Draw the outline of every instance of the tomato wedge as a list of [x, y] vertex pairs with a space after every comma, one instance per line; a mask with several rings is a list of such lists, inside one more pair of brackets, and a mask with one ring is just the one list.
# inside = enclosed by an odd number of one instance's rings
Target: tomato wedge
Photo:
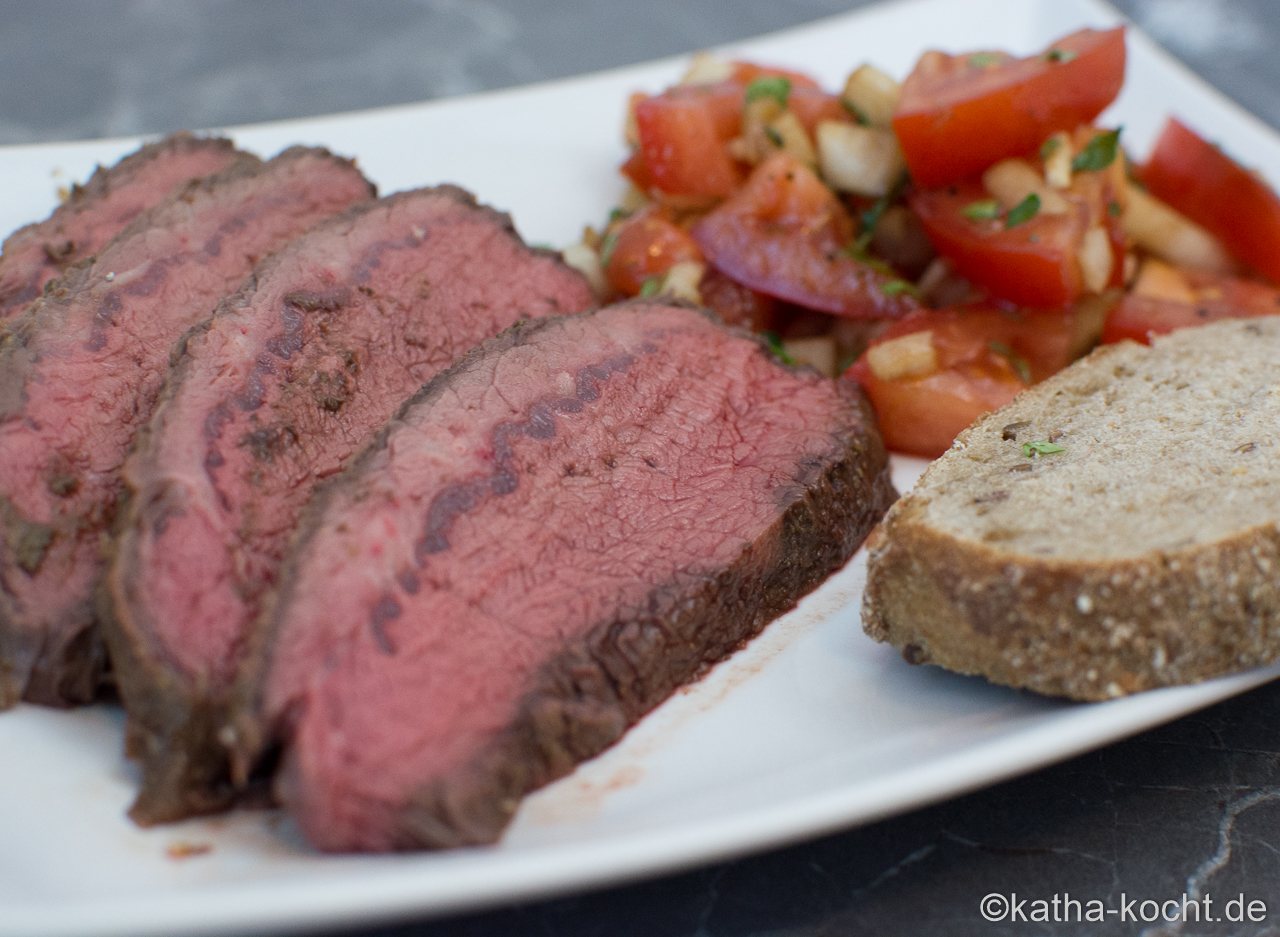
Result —
[[906, 80], [892, 123], [914, 181], [924, 187], [935, 187], [972, 177], [1000, 159], [1032, 153], [1050, 134], [1092, 121], [1117, 95], [1123, 82], [1125, 62], [1124, 28], [1103, 31], [1082, 30], [1053, 43], [1045, 53], [1020, 60], [998, 53], [976, 53], [954, 57], [938, 52], [926, 52]]
[[613, 289], [628, 296], [638, 296], [647, 280], [665, 274], [674, 264], [686, 261], [703, 261], [702, 253], [698, 246], [684, 230], [667, 218], [657, 208], [648, 208], [629, 219], [610, 237], [605, 273]]
[[636, 149], [620, 168], [620, 172], [629, 179], [637, 188], [646, 193], [650, 192], [653, 185], [642, 151]]
[[845, 251], [853, 236], [853, 221], [839, 199], [809, 170], [786, 154], [778, 153], [759, 165], [741, 189], [702, 218], [690, 232], [712, 265], [735, 280], [751, 289], [810, 308], [839, 315], [858, 317], [899, 317], [919, 305], [909, 294], [909, 285], [849, 256]]
[[[846, 372], [863, 386], [877, 413], [886, 446], [896, 451], [932, 458], [948, 449], [957, 434], [982, 415], [1010, 402], [1020, 391], [1069, 364], [1075, 339], [1075, 317], [1071, 311], [1016, 313], [985, 302], [933, 310], [920, 310], [891, 325]], [[874, 349], [909, 335], [928, 331], [934, 368], [926, 373], [887, 379], [878, 376], [870, 360]]]
[[1177, 329], [1195, 327], [1223, 318], [1246, 318], [1280, 314], [1280, 290], [1262, 283], [1215, 274], [1210, 272], [1187, 269], [1180, 271], [1195, 301], [1188, 302], [1130, 294], [1108, 315], [1102, 337], [1103, 344], [1129, 339], [1149, 345], [1151, 336], [1167, 334]]
[[908, 200], [937, 251], [952, 261], [959, 274], [990, 291], [993, 295], [1022, 306], [1041, 307], [1062, 306], [1075, 300], [1084, 288], [1077, 253], [1087, 225], [1087, 208], [1073, 202], [1067, 215], [1040, 214], [1010, 229], [1000, 218], [974, 220], [964, 215], [965, 208], [990, 199], [980, 184], [969, 182], [943, 189], [916, 191]]
[[1235, 255], [1274, 282], [1280, 283], [1280, 200], [1270, 186], [1174, 118], [1169, 118], [1142, 173], [1142, 180], [1152, 193], [1218, 237]]
[[731, 81], [708, 86], [677, 86], [659, 95], [638, 100], [634, 108], [640, 146], [637, 152], [643, 161], [627, 172], [632, 179], [642, 178], [648, 183], [644, 189], [654, 188], [667, 195], [714, 200], [728, 195], [741, 183], [742, 174], [727, 150], [727, 142], [739, 134], [744, 92], [742, 85]]

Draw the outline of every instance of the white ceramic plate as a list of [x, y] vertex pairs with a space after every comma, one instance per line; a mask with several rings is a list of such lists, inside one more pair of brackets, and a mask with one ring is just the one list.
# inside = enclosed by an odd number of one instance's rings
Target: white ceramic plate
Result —
[[[928, 668], [909, 668], [896, 653], [865, 638], [857, 621], [863, 571], [861, 556], [743, 651], [653, 713], [611, 751], [527, 800], [500, 846], [430, 855], [325, 858], [310, 852], [288, 820], [274, 813], [242, 814], [143, 831], [124, 818], [137, 778], [121, 754], [121, 713], [107, 706], [66, 713], [24, 706], [0, 715], [0, 936], [224, 934], [307, 929], [455, 910], [611, 882], [731, 856], [898, 813], [1066, 758], [1232, 696], [1280, 675], [1277, 667], [1193, 687], [1158, 691], [1103, 704], [1071, 706]], [[560, 245], [576, 240], [584, 223], [602, 219], [622, 189], [615, 168], [625, 155], [618, 135], [625, 96], [634, 89], [657, 90], [679, 77], [683, 62], [670, 60], [562, 82], [423, 105], [232, 130], [239, 144], [267, 155], [296, 142], [322, 145], [355, 156], [384, 193], [447, 180], [463, 184], [513, 214], [526, 239]], [[1002, 48], [1027, 55], [1081, 25], [1110, 26], [1116, 13], [1090, 0], [908, 0], [740, 44], [732, 53], [806, 70], [833, 88], [864, 59], [903, 77], [922, 49]], [[1107, 119], [1124, 124], [1127, 146], [1142, 154], [1171, 110], [1280, 183], [1280, 143], [1272, 132], [1131, 31], [1129, 81]], [[0, 149], [0, 232], [51, 211], [56, 189], [135, 148], [135, 139]], [[899, 488], [909, 487], [923, 464], [903, 459], [895, 464]]]

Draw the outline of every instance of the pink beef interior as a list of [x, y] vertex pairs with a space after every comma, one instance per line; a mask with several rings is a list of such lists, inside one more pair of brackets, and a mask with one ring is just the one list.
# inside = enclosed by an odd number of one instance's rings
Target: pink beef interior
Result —
[[[0, 632], [11, 632], [0, 644], [20, 645], [8, 677], [21, 688], [37, 654], [56, 657], [93, 620], [92, 585], [103, 567], [99, 540], [108, 527], [122, 486], [119, 472], [137, 427], [148, 419], [168, 369], [170, 348], [183, 332], [207, 316], [220, 298], [236, 288], [258, 259], [302, 233], [307, 227], [370, 194], [370, 186], [350, 164], [320, 151], [293, 150], [264, 165], [243, 156], [236, 165], [156, 207], [103, 249], [90, 266], [73, 270], [52, 292], [9, 323], [12, 333], [0, 349], [0, 497], [9, 538], [0, 548]], [[13, 530], [34, 531], [44, 540], [42, 549], [18, 547]], [[57, 690], [40, 689], [36, 701], [57, 702]]]
[[831, 381], [781, 368], [753, 342], [684, 308], [630, 305], [547, 324], [528, 340], [467, 360], [391, 424], [385, 447], [362, 456], [359, 473], [333, 488], [314, 533], [299, 556], [277, 633], [266, 690], [266, 716], [283, 724], [291, 746], [281, 790], [312, 841], [326, 849], [387, 849], [396, 846], [396, 817], [416, 788], [462, 772], [512, 721], [539, 668], [596, 625], [647, 601], [655, 590], [688, 582], [729, 564], [777, 520], [796, 492], [798, 467], [806, 454], [829, 455], [833, 428], [847, 420], [847, 407]]
[[237, 156], [231, 141], [214, 139], [204, 140], [182, 133], [142, 148], [110, 169], [100, 168], [85, 186], [75, 186], [70, 197], [46, 221], [21, 228], [6, 240], [0, 260], [0, 319], [17, 314], [39, 295], [45, 284], [75, 262], [95, 253], [139, 214], [162, 201], [176, 185], [196, 177], [208, 175], [225, 167]]
[[126, 473], [149, 509], [138, 529], [136, 581], [127, 586], [162, 655], [200, 686], [216, 689], [234, 679], [243, 634], [258, 613], [261, 594], [273, 584], [290, 535], [315, 483], [332, 474], [412, 393], [460, 354], [520, 319], [585, 309], [594, 301], [583, 278], [556, 260], [526, 249], [501, 215], [479, 207], [461, 190], [447, 188], [400, 194], [354, 210], [302, 237], [258, 273], [256, 285], [224, 303], [208, 332], [190, 339], [176, 394], [164, 404], [153, 427], [151, 445], [132, 460]]

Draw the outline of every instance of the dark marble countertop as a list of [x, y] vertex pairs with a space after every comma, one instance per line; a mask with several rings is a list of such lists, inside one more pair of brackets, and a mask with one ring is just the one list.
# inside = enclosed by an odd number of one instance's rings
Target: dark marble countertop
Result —
[[[353, 932], [348, 937], [651, 937], [761, 937], [765, 935], [1174, 934], [1280, 935], [1280, 683], [1070, 761], [934, 807], [773, 852], [627, 886], [463, 916]], [[659, 0], [631, 4], [612, 0], [385, 0], [378, 2], [194, 0], [4, 0], [0, 13], [0, 144], [164, 132], [178, 127], [227, 125], [413, 101], [591, 71], [731, 41], [864, 5], [853, 0]], [[1116, 5], [1198, 72], [1273, 127], [1280, 127], [1280, 6], [1271, 0], [1124, 0]], [[989, 924], [979, 914], [979, 901], [990, 893], [1036, 898], [1098, 899], [1119, 913], [1125, 901], [1177, 899], [1194, 888], [1213, 896], [1212, 916], [1226, 917], [1236, 896], [1266, 904], [1264, 919], [1187, 924], [1167, 931], [1113, 914], [1099, 923], [1049, 922]]]

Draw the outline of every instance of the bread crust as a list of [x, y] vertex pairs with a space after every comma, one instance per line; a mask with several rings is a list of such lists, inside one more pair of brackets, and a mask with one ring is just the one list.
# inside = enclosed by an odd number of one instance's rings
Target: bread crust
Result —
[[[1082, 528], [1063, 513], [1102, 509], [1101, 501], [1090, 497], [1088, 476], [1066, 472], [1075, 447], [1107, 448], [1117, 438], [1082, 419], [1075, 424], [1044, 416], [1053, 400], [1083, 400], [1093, 394], [1117, 401], [1111, 420], [1124, 430], [1125, 386], [1138, 385], [1148, 363], [1186, 355], [1186, 373], [1218, 373], [1231, 362], [1222, 343], [1233, 336], [1273, 347], [1280, 334], [1280, 319], [1218, 324], [1157, 340], [1153, 349], [1126, 342], [1100, 350], [972, 426], [908, 495], [895, 504], [868, 543], [868, 577], [863, 599], [863, 625], [869, 636], [897, 647], [909, 663], [926, 663], [1048, 695], [1095, 702], [1158, 687], [1199, 682], [1274, 662], [1280, 657], [1280, 527], [1275, 511], [1264, 509], [1208, 537], [1107, 550], [1092, 541], [1072, 541], [1086, 528], [1097, 538], [1098, 525]], [[971, 501], [973, 522], [957, 519], [953, 486], [966, 482], [965, 460], [987, 460], [1014, 479], [1059, 471], [1063, 503], [1049, 499], [1034, 508], [1064, 538], [1062, 550], [1027, 549], [979, 526], [981, 496]], [[1254, 443], [1238, 446], [1220, 426], [1204, 448], [1233, 452], [1239, 463], [1224, 463], [1203, 484], [1218, 484], [1224, 510], [1245, 466]], [[1063, 454], [1047, 461], [1025, 458], [1017, 431], [1036, 422], [1029, 438], [1042, 438], [1048, 426], [1064, 426]], [[1270, 439], [1273, 407], [1260, 405], [1240, 432]], [[1203, 508], [1175, 502], [1167, 510], [1185, 512], [1187, 524], [1213, 525]], [[1121, 540], [1139, 521], [1123, 511], [1109, 520]], [[1115, 453], [1116, 479], [1142, 464]], [[1270, 371], [1245, 376], [1269, 396]], [[1158, 452], [1162, 437], [1147, 435], [1140, 444]], [[1007, 456], [993, 455], [992, 440], [1005, 440]], [[1008, 492], [993, 490], [993, 500], [1004, 501]], [[946, 524], [938, 516], [951, 508]]]
[[1280, 568], [1280, 532], [1272, 525], [1250, 529], [1226, 541], [1174, 553], [1152, 553], [1132, 561], [1091, 562], [1039, 560], [959, 539], [921, 522], [909, 498], [892, 509], [868, 554], [869, 571], [863, 606], [864, 629], [872, 637], [898, 648], [909, 663], [933, 663], [964, 674], [981, 675], [997, 683], [1050, 695], [1097, 701], [1157, 687], [1198, 682], [1272, 662], [1280, 645], [1280, 592], [1275, 577]]

